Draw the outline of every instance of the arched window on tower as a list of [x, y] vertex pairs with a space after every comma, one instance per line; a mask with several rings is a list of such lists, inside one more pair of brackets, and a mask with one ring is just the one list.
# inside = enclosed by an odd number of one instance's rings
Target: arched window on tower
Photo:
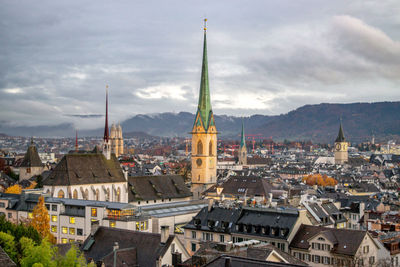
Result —
[[111, 189], [107, 188], [106, 193], [106, 198], [105, 199], [106, 201], [110, 201], [110, 190]]
[[203, 154], [203, 145], [201, 141], [202, 140], [198, 141], [197, 146], [197, 154]]
[[87, 188], [84, 193], [84, 197], [83, 198], [84, 200], [88, 200], [89, 198], [89, 192]]
[[78, 199], [78, 193], [76, 189], [73, 191], [73, 199]]
[[120, 202], [121, 198], [121, 194], [120, 196], [121, 191], [120, 188], [118, 188], [116, 194], [116, 201], [119, 202]]
[[213, 145], [211, 140], [209, 143], [209, 155], [212, 156], [213, 156]]
[[95, 196], [96, 201], [99, 201], [100, 197], [100, 194], [99, 189], [96, 189], [96, 198]]
[[65, 195], [63, 190], [60, 190], [58, 193], [58, 198], [64, 198], [64, 194]]

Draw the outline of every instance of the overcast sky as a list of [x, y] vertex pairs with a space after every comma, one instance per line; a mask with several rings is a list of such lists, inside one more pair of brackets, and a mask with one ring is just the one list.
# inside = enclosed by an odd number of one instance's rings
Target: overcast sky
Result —
[[80, 0], [56, 1], [22, 1], [0, 0], [0, 123], [10, 123], [18, 125], [39, 125], [72, 122], [79, 128], [97, 127], [103, 125], [103, 118], [95, 115], [104, 113], [105, 86], [109, 83], [111, 121], [121, 121], [135, 114], [165, 112], [196, 111], [200, 78], [203, 35], [203, 17], [208, 17], [208, 53], [211, 96], [213, 109], [215, 114], [244, 115], [259, 114], [274, 115], [284, 113], [306, 104], [393, 101], [400, 101], [400, 0], [337, 0], [215, 1], [170, 1], [84, 1]]

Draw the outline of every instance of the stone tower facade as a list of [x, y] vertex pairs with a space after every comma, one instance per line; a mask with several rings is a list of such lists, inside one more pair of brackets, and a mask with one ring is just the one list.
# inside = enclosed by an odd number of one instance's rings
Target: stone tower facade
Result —
[[244, 128], [244, 122], [242, 121], [241, 139], [240, 146], [238, 153], [238, 161], [239, 165], [247, 165], [247, 151], [245, 135]]
[[338, 135], [335, 141], [334, 153], [335, 163], [336, 164], [343, 164], [348, 161], [348, 144], [345, 139], [342, 127], [342, 124], [340, 124], [340, 127]]
[[204, 35], [203, 54], [201, 78], [199, 99], [198, 106], [192, 131], [192, 153], [191, 157], [192, 173], [192, 186], [191, 190], [195, 199], [201, 198], [202, 193], [216, 183], [217, 177], [217, 132], [211, 105], [209, 85], [206, 36], [206, 25], [204, 28]]
[[115, 124], [112, 124], [110, 133], [111, 147], [111, 153], [114, 153], [116, 157], [118, 157], [124, 153], [123, 145], [122, 128], [119, 123], [117, 127]]

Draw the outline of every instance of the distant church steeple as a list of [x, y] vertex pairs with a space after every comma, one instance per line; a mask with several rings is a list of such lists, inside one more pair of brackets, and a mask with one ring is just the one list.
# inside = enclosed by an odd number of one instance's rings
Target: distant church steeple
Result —
[[207, 18], [204, 21], [204, 32], [203, 55], [200, 88], [198, 107], [192, 131], [192, 155], [191, 159], [192, 165], [192, 190], [194, 198], [200, 198], [202, 193], [214, 184], [216, 183], [217, 146], [217, 132], [211, 105], [209, 85], [206, 34], [207, 29], [206, 26]]
[[106, 87], [106, 105], [105, 120], [105, 124], [103, 140], [103, 153], [107, 160], [108, 158], [108, 161], [111, 157], [111, 151], [109, 135], [108, 120], [108, 84]]
[[239, 164], [242, 165], [247, 165], [247, 151], [245, 135], [244, 128], [244, 122], [242, 119], [242, 122], [241, 139], [238, 155]]
[[342, 126], [342, 122], [340, 122], [340, 126], [338, 135], [335, 141], [335, 150], [334, 152], [335, 164], [343, 164], [348, 161], [348, 144], [345, 139]]

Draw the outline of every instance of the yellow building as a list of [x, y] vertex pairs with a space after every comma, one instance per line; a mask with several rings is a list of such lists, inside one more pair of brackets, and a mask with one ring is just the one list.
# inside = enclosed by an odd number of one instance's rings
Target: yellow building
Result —
[[192, 131], [192, 153], [191, 157], [192, 173], [192, 189], [193, 197], [196, 199], [200, 198], [202, 193], [216, 183], [217, 148], [217, 132], [211, 105], [209, 85], [208, 70], [206, 36], [206, 27], [204, 27], [204, 40], [203, 53], [202, 68], [200, 90], [198, 107]]

